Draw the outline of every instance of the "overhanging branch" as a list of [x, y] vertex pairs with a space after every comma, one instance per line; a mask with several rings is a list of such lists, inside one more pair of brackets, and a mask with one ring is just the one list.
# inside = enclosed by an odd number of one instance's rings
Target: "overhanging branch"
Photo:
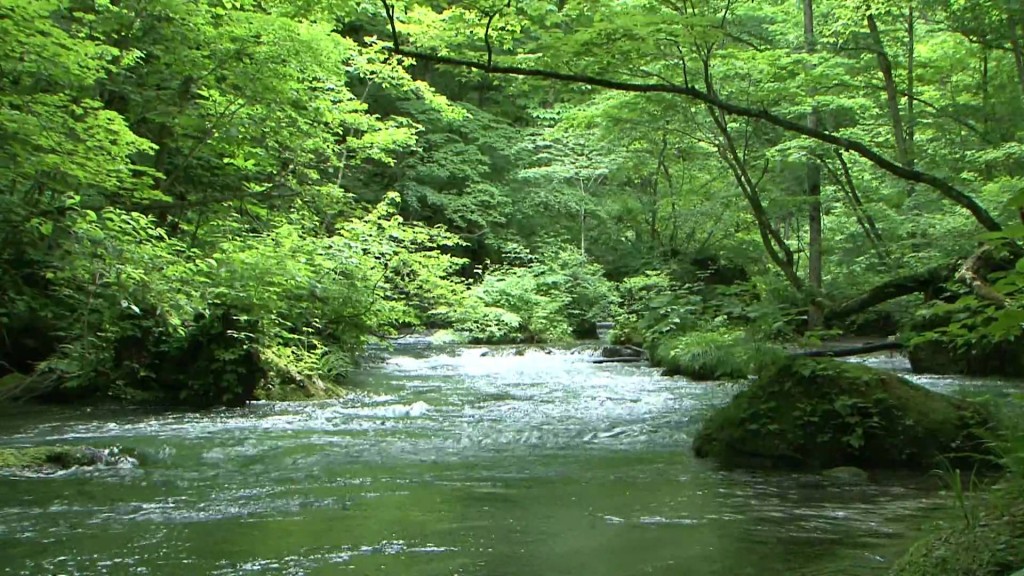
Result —
[[[940, 194], [968, 211], [982, 227], [990, 231], [1001, 231], [1002, 227], [987, 211], [970, 196], [955, 186], [936, 175], [903, 166], [890, 160], [860, 141], [847, 138], [778, 116], [765, 109], [757, 109], [732, 103], [688, 85], [679, 85], [668, 83], [642, 83], [619, 81], [613, 79], [541, 69], [506, 65], [497, 65], [492, 62], [483, 62], [422, 52], [401, 47], [396, 38], [395, 47], [390, 51], [396, 55], [447, 65], [457, 66], [497, 74], [542, 78], [569, 83], [582, 84], [633, 93], [660, 93], [680, 95], [714, 107], [732, 115], [760, 120], [785, 130], [817, 140], [857, 154], [892, 175], [907, 181], [923, 184], [935, 190]], [[393, 9], [388, 12], [389, 18], [393, 18]]]

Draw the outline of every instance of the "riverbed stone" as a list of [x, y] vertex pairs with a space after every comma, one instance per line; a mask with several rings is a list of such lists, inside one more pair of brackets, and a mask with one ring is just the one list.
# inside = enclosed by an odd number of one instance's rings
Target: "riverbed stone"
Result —
[[851, 465], [865, 470], [902, 469], [931, 470], [944, 455], [953, 466], [971, 466], [988, 451], [980, 430], [991, 425], [991, 417], [978, 404], [932, 391], [893, 374], [860, 364], [824, 358], [784, 357], [762, 367], [755, 381], [707, 419], [694, 439], [693, 450], [698, 457], [715, 459], [725, 465], [738, 467], [819, 470]]
[[830, 480], [843, 483], [857, 484], [869, 482], [869, 473], [863, 469], [853, 466], [838, 466], [840, 467], [830, 468], [822, 471], [821, 475]]

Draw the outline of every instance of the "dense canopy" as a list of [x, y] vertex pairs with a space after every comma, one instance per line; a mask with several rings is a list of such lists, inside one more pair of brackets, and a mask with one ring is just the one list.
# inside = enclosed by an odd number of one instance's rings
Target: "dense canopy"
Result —
[[[1024, 234], [1024, 73], [1022, 7], [1009, 0], [954, 2], [926, 0], [829, 1], [493, 0], [479, 2], [183, 0], [96, 2], [17, 0], [0, 7], [0, 98], [3, 301], [3, 371], [30, 378], [4, 388], [7, 396], [202, 397], [201, 404], [242, 401], [283, 382], [336, 381], [356, 362], [365, 343], [407, 330], [442, 327], [472, 342], [553, 341], [592, 333], [595, 321], [619, 320], [619, 338], [671, 349], [683, 332], [779, 339], [856, 329], [943, 341], [943, 346], [1012, 339], [1022, 331], [1020, 241]], [[200, 348], [210, 351], [210, 378], [172, 376], [174, 365]]]

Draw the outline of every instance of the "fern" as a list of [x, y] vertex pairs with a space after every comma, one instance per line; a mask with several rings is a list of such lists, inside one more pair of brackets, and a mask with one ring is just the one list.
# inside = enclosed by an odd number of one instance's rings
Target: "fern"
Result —
[[698, 380], [741, 379], [754, 372], [760, 367], [777, 358], [781, 352], [779, 348], [753, 339], [742, 330], [727, 325], [723, 317], [714, 320], [703, 329], [685, 334], [672, 339], [664, 346], [669, 351], [661, 360], [669, 374], [686, 376]]

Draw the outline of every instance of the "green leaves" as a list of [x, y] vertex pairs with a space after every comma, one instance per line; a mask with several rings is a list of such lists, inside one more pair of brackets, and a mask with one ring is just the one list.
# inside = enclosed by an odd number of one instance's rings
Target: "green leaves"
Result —
[[452, 273], [462, 262], [442, 252], [460, 243], [452, 234], [405, 221], [397, 215], [400, 197], [389, 193], [378, 206], [362, 206], [344, 190], [364, 167], [387, 165], [415, 143], [419, 125], [398, 114], [372, 114], [366, 101], [369, 92], [425, 99], [425, 107], [445, 119], [462, 117], [443, 97], [412, 77], [378, 48], [334, 33], [334, 15], [359, 13], [365, 3], [280, 2], [155, 0], [75, 5], [44, 0], [20, 0], [0, 7], [0, 32], [7, 40], [0, 49], [0, 131], [6, 144], [0, 152], [1, 269], [18, 271], [4, 287], [0, 317], [32, 325], [42, 314], [59, 326], [59, 351], [42, 366], [71, 386], [93, 387], [119, 396], [179, 384], [168, 359], [202, 341], [210, 345], [210, 368], [225, 377], [225, 389], [202, 379], [173, 393], [174, 398], [237, 402], [263, 368], [247, 364], [251, 348], [272, 351], [271, 357], [295, 363], [292, 368], [334, 378], [353, 364], [354, 355], [368, 339], [421, 321], [464, 289]]
[[612, 317], [617, 299], [610, 282], [604, 279], [600, 267], [588, 262], [572, 249], [563, 248], [550, 250], [536, 257], [530, 265], [521, 267], [501, 267], [492, 269], [456, 305], [439, 309], [437, 315], [452, 325], [453, 329], [466, 335], [469, 341], [482, 343], [553, 342], [564, 341], [593, 329], [595, 323]]

